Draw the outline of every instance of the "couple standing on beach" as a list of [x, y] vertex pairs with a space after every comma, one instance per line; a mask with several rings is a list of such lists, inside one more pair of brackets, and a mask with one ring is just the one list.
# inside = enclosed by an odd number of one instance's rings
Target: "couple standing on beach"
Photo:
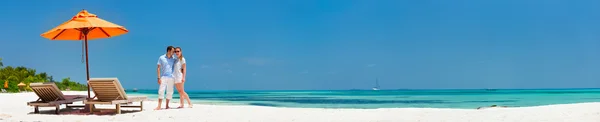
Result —
[[173, 94], [173, 86], [175, 85], [180, 95], [180, 105], [178, 108], [184, 108], [184, 100], [187, 100], [191, 109], [192, 104], [188, 95], [184, 90], [184, 86], [186, 74], [186, 63], [185, 59], [182, 54], [180, 47], [167, 46], [167, 53], [159, 57], [157, 70], [158, 74], [159, 93], [158, 94], [158, 107], [154, 110], [160, 110], [161, 108], [162, 100], [165, 96], [165, 89], [167, 93], [166, 98], [166, 109], [169, 109], [169, 103], [172, 98]]

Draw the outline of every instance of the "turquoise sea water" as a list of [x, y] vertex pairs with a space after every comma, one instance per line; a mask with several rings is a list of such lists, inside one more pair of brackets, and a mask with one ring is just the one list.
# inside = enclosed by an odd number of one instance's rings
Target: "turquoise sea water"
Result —
[[[406, 108], [464, 108], [471, 109], [483, 106], [497, 105], [518, 107], [527, 106], [532, 106], [587, 102], [600, 102], [600, 89], [531, 89], [529, 90], [382, 90], [378, 91], [362, 90], [330, 91], [187, 91], [192, 101], [196, 103], [209, 104], [246, 105], [281, 107], [322, 108]], [[157, 90], [140, 90], [136, 92], [126, 91], [130, 95], [142, 95], [147, 96], [152, 100], [157, 99]], [[174, 99], [178, 99], [177, 91], [174, 96]]]

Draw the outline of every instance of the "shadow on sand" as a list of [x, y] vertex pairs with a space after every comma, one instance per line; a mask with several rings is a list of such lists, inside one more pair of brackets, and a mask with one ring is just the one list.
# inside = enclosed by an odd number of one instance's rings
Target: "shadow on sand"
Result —
[[[110, 115], [116, 115], [116, 110], [112, 109], [95, 109], [93, 113], [90, 113], [84, 110], [85, 109], [75, 108], [63, 108], [65, 109], [60, 109], [58, 115]], [[31, 112], [27, 114], [33, 114], [50, 115], [57, 115], [57, 114], [54, 113], [54, 110], [40, 110], [39, 113], [37, 113]], [[123, 110], [122, 108], [121, 113], [122, 114], [128, 114], [138, 112], [142, 112], [139, 110]]]

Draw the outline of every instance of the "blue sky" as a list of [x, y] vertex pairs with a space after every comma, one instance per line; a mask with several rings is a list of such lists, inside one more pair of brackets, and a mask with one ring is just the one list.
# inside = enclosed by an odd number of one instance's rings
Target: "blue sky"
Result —
[[116, 37], [89, 42], [91, 77], [118, 77], [126, 88], [156, 89], [156, 64], [158, 57], [164, 53], [167, 45], [181, 46], [188, 63], [187, 89], [202, 90], [290, 90], [368, 89], [374, 85], [374, 79], [379, 77], [382, 89], [452, 89], [475, 88], [551, 88], [600, 87], [600, 7], [600, 1], [594, 0], [569, 1], [565, 0], [411, 0], [219, 0], [171, 1], [147, 0], [143, 2], [108, 0], [89, 1], [83, 2], [74, 0], [56, 1], [33, 0], [29, 1], [4, 1], [0, 8], [0, 38], [0, 54], [5, 65], [33, 67], [39, 71], [48, 72], [57, 79], [68, 77], [81, 82], [85, 80], [85, 65], [82, 61], [82, 43], [75, 41], [49, 41], [39, 35], [69, 19], [83, 8], [104, 19], [126, 27], [131, 33]]

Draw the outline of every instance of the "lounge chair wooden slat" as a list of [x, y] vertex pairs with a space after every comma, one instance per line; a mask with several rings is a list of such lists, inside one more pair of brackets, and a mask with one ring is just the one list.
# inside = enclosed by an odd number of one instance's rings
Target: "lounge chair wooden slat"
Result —
[[[64, 95], [53, 82], [49, 82], [45, 83], [31, 83], [30, 86], [31, 88], [34, 92], [39, 98], [38, 100], [26, 103], [30, 106], [34, 106], [34, 113], [39, 113], [39, 111], [38, 107], [55, 107], [55, 113], [58, 114], [59, 110], [59, 106], [63, 104], [71, 104], [74, 102], [80, 101], [84, 101], [84, 99], [88, 96], [82, 95]], [[69, 107], [75, 107], [73, 106], [66, 106]]]
[[[120, 108], [123, 107], [133, 107], [140, 108], [140, 111], [143, 110], [143, 101], [147, 99], [147, 97], [128, 97], [125, 92], [118, 79], [116, 78], [91, 78], [88, 82], [95, 95], [96, 95], [94, 100], [86, 100], [85, 99], [84, 104], [110, 104], [115, 105], [117, 113], [118, 114], [122, 113], [121, 112]], [[123, 106], [120, 104], [126, 104], [131, 103], [133, 102], [140, 102], [140, 105], [136, 106]]]

